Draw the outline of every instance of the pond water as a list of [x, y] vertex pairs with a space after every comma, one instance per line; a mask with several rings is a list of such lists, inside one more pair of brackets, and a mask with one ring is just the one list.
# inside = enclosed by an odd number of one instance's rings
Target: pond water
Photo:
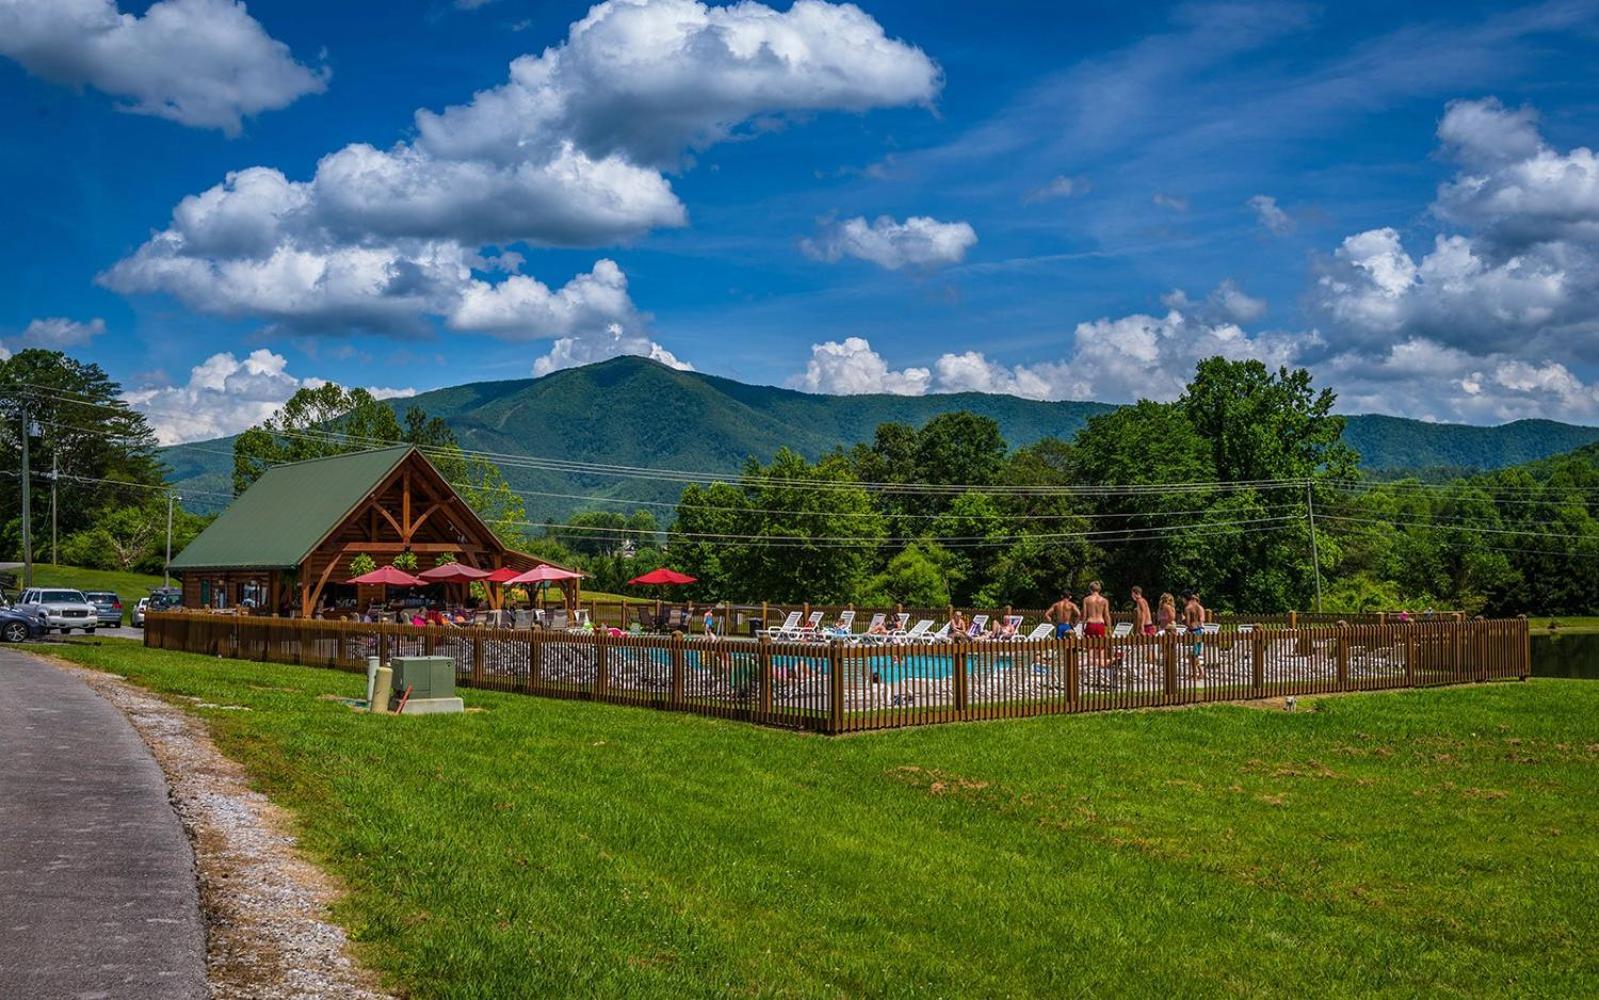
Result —
[[1555, 636], [1534, 634], [1531, 638], [1532, 672], [1534, 676], [1568, 678], [1599, 679], [1599, 633], [1575, 633]]

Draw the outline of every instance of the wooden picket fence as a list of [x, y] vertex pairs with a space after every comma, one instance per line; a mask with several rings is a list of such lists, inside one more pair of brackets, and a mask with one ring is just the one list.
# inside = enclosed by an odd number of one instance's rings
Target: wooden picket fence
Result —
[[148, 615], [144, 632], [146, 646], [230, 658], [363, 671], [369, 657], [440, 655], [452, 657], [460, 686], [550, 697], [575, 698], [737, 719], [770, 726], [834, 733], [948, 722], [1517, 679], [1531, 673], [1527, 620], [1445, 621], [1292, 628], [1226, 628], [1202, 636], [1176, 635], [867, 645], [842, 642], [788, 642], [668, 636], [382, 624], [186, 613]]

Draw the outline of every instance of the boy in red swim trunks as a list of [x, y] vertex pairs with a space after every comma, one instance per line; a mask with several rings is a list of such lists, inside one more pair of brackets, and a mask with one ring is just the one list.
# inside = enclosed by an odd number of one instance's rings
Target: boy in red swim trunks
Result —
[[1100, 581], [1092, 581], [1089, 586], [1089, 593], [1085, 598], [1083, 604], [1083, 613], [1085, 622], [1084, 633], [1086, 637], [1102, 637], [1108, 634], [1111, 615], [1108, 599], [1103, 596]]

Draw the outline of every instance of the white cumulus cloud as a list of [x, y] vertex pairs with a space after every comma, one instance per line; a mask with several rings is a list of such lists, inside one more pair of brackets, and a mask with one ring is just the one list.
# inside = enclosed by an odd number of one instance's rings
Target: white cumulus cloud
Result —
[[977, 234], [971, 225], [963, 221], [945, 222], [927, 216], [912, 216], [901, 222], [884, 215], [869, 223], [863, 216], [825, 225], [815, 237], [801, 241], [804, 252], [815, 259], [834, 262], [848, 256], [868, 261], [890, 270], [906, 268], [934, 268], [960, 262], [977, 240]]
[[301, 65], [283, 42], [277, 41], [235, 0], [158, 0], [141, 15], [120, 12], [116, 0], [0, 0], [0, 52], [39, 76], [73, 86], [89, 86], [124, 101], [123, 110], [165, 118], [189, 126], [219, 129], [230, 135], [238, 134], [244, 117], [286, 106], [300, 97], [325, 90], [330, 72]]
[[323, 157], [309, 179], [295, 180], [270, 167], [248, 167], [178, 204], [167, 227], [100, 276], [101, 283], [124, 294], [168, 293], [196, 311], [230, 317], [254, 317], [306, 331], [424, 332], [436, 324], [520, 339], [553, 336], [553, 352], [539, 364], [581, 363], [601, 349], [671, 357], [647, 337], [616, 264], [605, 260], [558, 292], [518, 271], [519, 254], [485, 257], [486, 246], [605, 246], [687, 223], [687, 213], [663, 171], [685, 167], [689, 153], [753, 128], [770, 129], [786, 115], [931, 103], [943, 82], [938, 67], [918, 48], [887, 37], [877, 22], [853, 5], [801, 0], [782, 12], [755, 2], [716, 7], [690, 0], [606, 0], [571, 25], [564, 42], [512, 61], [507, 83], [478, 92], [465, 104], [415, 112], [415, 138], [384, 148], [356, 141]]
[[[231, 352], [218, 352], [192, 368], [185, 384], [140, 387], [123, 393], [122, 399], [145, 415], [160, 444], [166, 445], [233, 435], [267, 418], [299, 389], [324, 384], [322, 379], [297, 377], [287, 371], [287, 359], [263, 347], [240, 359]], [[371, 391], [380, 398], [407, 397], [416, 394], [412, 388], [374, 387]]]
[[897, 371], [890, 369], [882, 357], [873, 350], [865, 338], [849, 337], [842, 341], [830, 341], [813, 345], [805, 371], [790, 381], [789, 386], [811, 392], [844, 395], [880, 393], [899, 395], [920, 395], [927, 392], [932, 373], [926, 368], [909, 368]]

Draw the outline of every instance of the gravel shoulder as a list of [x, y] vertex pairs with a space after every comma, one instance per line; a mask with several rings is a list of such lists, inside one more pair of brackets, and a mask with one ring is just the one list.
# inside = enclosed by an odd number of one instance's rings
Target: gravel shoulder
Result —
[[334, 998], [356, 1000], [387, 997], [373, 975], [353, 962], [344, 930], [327, 918], [329, 907], [340, 893], [333, 879], [297, 854], [289, 815], [252, 788], [241, 766], [221, 753], [209, 737], [202, 720], [119, 677], [42, 656], [39, 660], [79, 678], [123, 713], [147, 745], [167, 778], [172, 804], [194, 848], [200, 905], [206, 924], [206, 973], [214, 996], [228, 998]]

